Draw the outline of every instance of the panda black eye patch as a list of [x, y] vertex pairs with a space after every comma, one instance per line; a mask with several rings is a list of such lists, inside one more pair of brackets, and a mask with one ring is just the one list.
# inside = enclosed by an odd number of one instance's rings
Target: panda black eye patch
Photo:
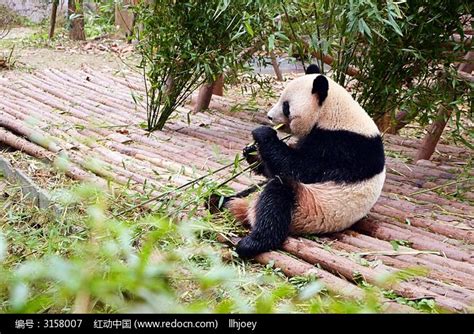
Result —
[[288, 118], [290, 114], [290, 108], [289, 103], [290, 102], [286, 101], [284, 102], [283, 103], [283, 112], [284, 116]]

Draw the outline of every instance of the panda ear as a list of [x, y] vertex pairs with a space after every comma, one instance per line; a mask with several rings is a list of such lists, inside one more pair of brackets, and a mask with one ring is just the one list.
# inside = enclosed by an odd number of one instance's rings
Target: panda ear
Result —
[[318, 97], [318, 102], [320, 106], [321, 106], [327, 97], [328, 93], [329, 85], [328, 81], [326, 77], [322, 75], [318, 75], [313, 81], [312, 94], [316, 94]]
[[313, 64], [309, 65], [306, 69], [305, 74], [316, 74], [320, 73], [320, 69], [316, 64]]

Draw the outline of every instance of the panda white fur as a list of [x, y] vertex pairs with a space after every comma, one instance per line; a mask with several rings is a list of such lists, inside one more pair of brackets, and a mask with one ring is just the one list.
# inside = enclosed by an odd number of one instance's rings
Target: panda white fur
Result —
[[236, 250], [241, 257], [252, 257], [262, 252], [280, 247], [289, 234], [326, 233], [340, 231], [349, 227], [367, 214], [380, 196], [385, 178], [385, 162], [383, 145], [379, 130], [373, 121], [363, 109], [344, 88], [325, 76], [320, 74], [317, 65], [311, 65], [308, 69], [307, 74], [290, 82], [284, 90], [278, 102], [268, 113], [269, 119], [276, 124], [283, 123], [290, 132], [299, 139], [293, 148], [279, 140], [275, 130], [267, 126], [259, 127], [252, 132], [258, 151], [258, 156], [262, 163], [258, 171], [270, 180], [255, 200], [249, 203], [246, 199], [236, 197], [228, 198], [225, 205], [238, 219], [252, 227], [250, 235], [242, 239], [237, 246]]

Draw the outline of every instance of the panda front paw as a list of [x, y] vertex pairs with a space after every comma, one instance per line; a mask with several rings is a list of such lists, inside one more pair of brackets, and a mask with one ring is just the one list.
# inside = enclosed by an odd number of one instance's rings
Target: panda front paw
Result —
[[230, 197], [223, 197], [222, 195], [216, 194], [212, 194], [205, 200], [204, 205], [204, 207], [212, 214], [223, 211], [225, 207], [225, 205], [230, 199]]
[[257, 147], [255, 144], [254, 144], [244, 147], [244, 149], [242, 151], [243, 156], [247, 162], [248, 164], [252, 164], [260, 160]]
[[268, 251], [265, 249], [263, 249], [261, 243], [249, 236], [242, 238], [239, 242], [236, 247], [236, 251], [240, 258], [246, 259], [251, 258], [252, 258], [265, 251]]
[[277, 133], [273, 128], [266, 126], [260, 126], [252, 131], [252, 135], [254, 139], [257, 143], [261, 143], [264, 142], [273, 137], [277, 137]]

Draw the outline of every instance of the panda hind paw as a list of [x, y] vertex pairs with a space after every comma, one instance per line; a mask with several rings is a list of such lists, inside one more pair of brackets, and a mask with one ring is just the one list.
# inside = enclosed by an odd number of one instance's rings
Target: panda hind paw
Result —
[[270, 249], [265, 249], [260, 242], [254, 239], [250, 236], [249, 236], [242, 238], [238, 243], [236, 247], [236, 251], [240, 258], [246, 259], [255, 257], [256, 256], [261, 253], [269, 250]]

